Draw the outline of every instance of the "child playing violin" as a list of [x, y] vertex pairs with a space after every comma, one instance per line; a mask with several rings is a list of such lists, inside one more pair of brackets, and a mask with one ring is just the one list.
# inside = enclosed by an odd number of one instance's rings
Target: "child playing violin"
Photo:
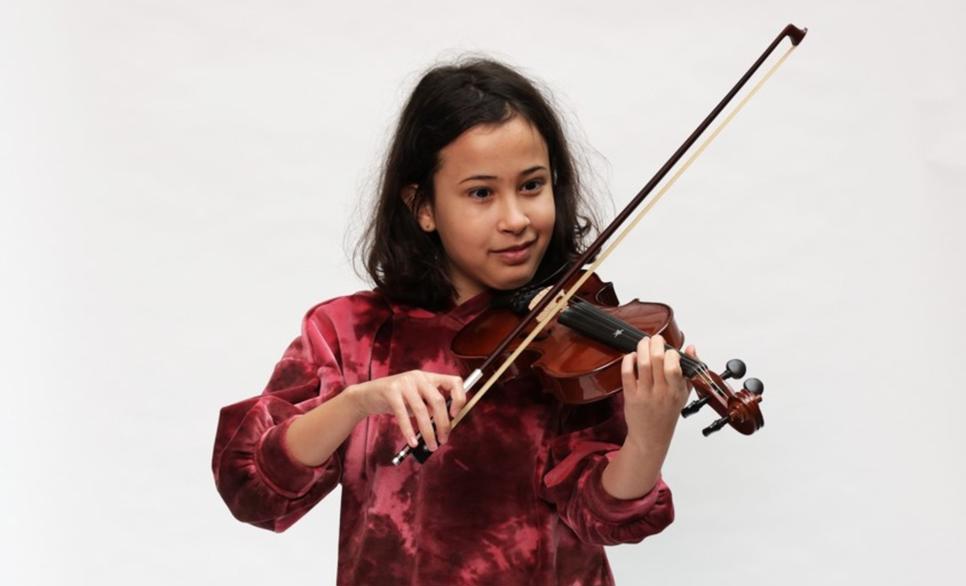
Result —
[[[525, 374], [496, 385], [452, 434], [450, 421], [466, 402], [458, 363], [448, 348], [456, 332], [487, 307], [494, 293], [524, 286], [575, 259], [593, 225], [587, 217], [579, 175], [557, 114], [530, 80], [502, 63], [480, 59], [432, 68], [419, 81], [403, 109], [383, 168], [379, 197], [361, 249], [374, 289], [323, 301], [305, 314], [301, 332], [282, 356], [262, 394], [221, 409], [212, 462], [217, 488], [235, 518], [272, 531], [283, 532], [339, 484], [342, 491], [338, 584], [613, 584], [603, 545], [637, 542], [664, 529], [674, 519], [670, 489], [661, 478], [661, 468], [688, 390], [677, 351], [666, 351], [660, 335], [645, 339], [622, 360], [622, 392], [594, 405], [564, 406], [540, 388], [537, 377]], [[417, 430], [434, 455], [421, 465], [410, 458], [397, 467], [389, 463], [400, 445], [417, 446]]]

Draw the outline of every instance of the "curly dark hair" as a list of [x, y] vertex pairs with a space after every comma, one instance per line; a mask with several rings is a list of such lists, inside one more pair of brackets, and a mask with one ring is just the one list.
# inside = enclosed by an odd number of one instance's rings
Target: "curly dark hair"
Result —
[[[586, 198], [575, 161], [557, 113], [533, 82], [506, 65], [493, 60], [477, 57], [453, 64], [433, 67], [422, 76], [402, 110], [380, 177], [378, 200], [356, 250], [357, 255], [363, 255], [366, 272], [379, 290], [393, 300], [431, 310], [452, 307], [455, 290], [444, 269], [442, 244], [436, 232], [428, 234], [419, 228], [414, 213], [423, 203], [433, 203], [433, 178], [440, 165], [439, 151], [469, 129], [480, 124], [500, 124], [519, 114], [539, 131], [548, 148], [556, 215], [554, 231], [535, 278], [547, 275], [580, 255], [586, 235], [598, 229], [594, 214], [586, 209]], [[403, 201], [405, 186], [418, 185], [413, 201]]]

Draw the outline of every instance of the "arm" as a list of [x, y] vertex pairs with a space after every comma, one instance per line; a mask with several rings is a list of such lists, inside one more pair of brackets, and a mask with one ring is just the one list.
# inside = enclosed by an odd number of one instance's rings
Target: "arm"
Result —
[[357, 401], [352, 398], [353, 387], [348, 387], [341, 393], [301, 416], [297, 416], [288, 428], [285, 441], [294, 460], [307, 467], [316, 467], [325, 463], [348, 437], [356, 425], [366, 417], [360, 412]]
[[453, 416], [466, 401], [460, 377], [416, 370], [347, 386], [341, 364], [358, 362], [346, 347], [341, 349], [334, 322], [340, 323], [342, 331], [351, 331], [360, 344], [372, 343], [364, 332], [378, 330], [384, 317], [369, 308], [362, 310], [351, 303], [318, 306], [305, 317], [302, 336], [294, 341], [286, 352], [262, 395], [222, 409], [212, 466], [219, 491], [235, 518], [274, 531], [282, 531], [295, 522], [337, 485], [342, 476], [342, 446], [360, 421], [371, 414], [394, 413], [403, 435], [416, 445], [411, 413], [431, 450], [437, 446], [432, 424], [445, 442], [450, 422], [441, 388], [450, 396]]
[[600, 545], [614, 545], [622, 543], [638, 543], [646, 537], [660, 532], [674, 520], [674, 510], [670, 490], [658, 474], [648, 487], [633, 498], [621, 498], [610, 491], [620, 490], [606, 486], [603, 477], [605, 470], [621, 472], [623, 466], [628, 466], [631, 477], [635, 476], [634, 471], [635, 448], [625, 441], [626, 429], [623, 414], [623, 396], [616, 395], [608, 401], [609, 416], [598, 424], [558, 436], [550, 444], [541, 487], [541, 496], [555, 507], [562, 521], [585, 543]]
[[631, 440], [626, 440], [609, 460], [601, 475], [602, 487], [611, 495], [617, 499], [633, 499], [642, 497], [656, 486], [660, 478], [661, 468], [670, 442], [662, 441], [642, 445]]
[[[338, 484], [342, 468], [339, 452], [333, 448], [313, 467], [304, 455], [304, 446], [298, 442], [298, 431], [304, 431], [304, 423], [296, 428], [295, 445], [290, 443], [289, 431], [303, 414], [312, 414], [316, 421], [331, 422], [345, 414], [343, 401], [336, 401], [333, 406], [321, 407], [339, 396], [345, 385], [340, 363], [340, 351], [335, 330], [322, 305], [309, 312], [303, 322], [302, 335], [290, 345], [276, 366], [269, 382], [261, 395], [223, 408], [220, 414], [212, 464], [217, 489], [235, 517], [259, 527], [281, 532], [296, 521]], [[337, 447], [345, 440], [357, 420], [341, 420], [338, 427], [320, 434], [331, 445]]]
[[[625, 418], [629, 429], [624, 444], [602, 473], [602, 483], [609, 494], [622, 499], [638, 498], [650, 490], [658, 480], [679, 416], [689, 393], [688, 383], [683, 378], [678, 352], [665, 352], [663, 336], [657, 335], [640, 341], [637, 352], [625, 355], [622, 364], [622, 377]], [[694, 358], [694, 347], [689, 347], [686, 352]]]
[[[662, 336], [642, 340], [637, 352], [626, 355], [622, 364], [623, 392], [612, 399], [609, 423], [590, 428], [558, 442], [556, 452], [563, 456], [544, 478], [544, 484], [551, 501], [555, 503], [564, 521], [586, 542], [607, 545], [640, 541], [646, 536], [659, 532], [672, 522], [674, 514], [670, 493], [660, 474], [680, 411], [687, 396], [687, 385], [682, 376], [677, 352], [665, 354]], [[694, 355], [693, 348], [688, 348], [689, 354]]]

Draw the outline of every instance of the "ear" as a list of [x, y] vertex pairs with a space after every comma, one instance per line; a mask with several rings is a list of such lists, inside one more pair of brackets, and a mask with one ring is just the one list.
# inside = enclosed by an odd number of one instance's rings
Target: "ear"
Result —
[[435, 217], [431, 205], [427, 202], [422, 202], [418, 209], [414, 209], [415, 196], [419, 186], [415, 184], [409, 184], [404, 187], [402, 191], [401, 196], [406, 205], [413, 213], [414, 217], [422, 230], [426, 232], [431, 232], [435, 230]]

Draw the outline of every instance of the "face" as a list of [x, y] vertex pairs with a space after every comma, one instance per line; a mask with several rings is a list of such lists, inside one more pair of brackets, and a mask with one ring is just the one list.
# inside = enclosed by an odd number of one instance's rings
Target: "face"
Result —
[[539, 132], [519, 115], [501, 124], [476, 126], [466, 131], [440, 151], [440, 167], [434, 177], [435, 200], [418, 211], [417, 218], [424, 231], [438, 231], [446, 254], [447, 271], [457, 291], [458, 304], [488, 289], [511, 289], [524, 285], [532, 279], [548, 246], [555, 220], [555, 210], [547, 146]]

